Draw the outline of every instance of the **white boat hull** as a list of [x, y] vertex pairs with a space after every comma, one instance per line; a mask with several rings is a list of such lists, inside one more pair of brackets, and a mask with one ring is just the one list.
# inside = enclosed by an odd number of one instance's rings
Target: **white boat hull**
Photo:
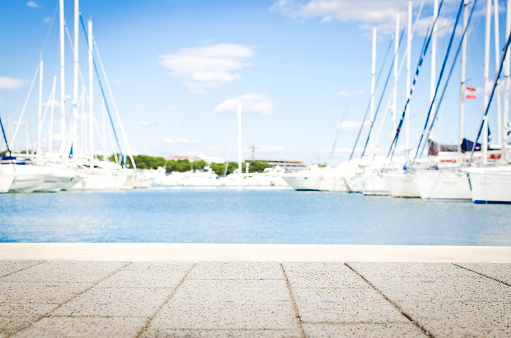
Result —
[[472, 191], [472, 202], [479, 204], [502, 203], [511, 203], [511, 169], [504, 170], [494, 169], [493, 168], [488, 170], [479, 170], [469, 171], [469, 178]]
[[414, 198], [419, 198], [420, 194], [416, 184], [414, 175], [409, 173], [399, 172], [397, 173], [388, 173], [382, 174], [382, 178], [385, 182], [391, 196], [395, 197]]
[[386, 185], [382, 178], [379, 174], [375, 173], [367, 173], [362, 175], [363, 183], [363, 188], [362, 192], [364, 195], [375, 196], [382, 196], [389, 195], [389, 190]]
[[469, 183], [467, 173], [462, 171], [432, 170], [416, 171], [416, 184], [422, 199], [428, 201], [471, 201], [472, 197]]
[[291, 186], [294, 190], [301, 191], [321, 191], [321, 185], [323, 178], [321, 177], [294, 176], [284, 176], [283, 178], [289, 186]]

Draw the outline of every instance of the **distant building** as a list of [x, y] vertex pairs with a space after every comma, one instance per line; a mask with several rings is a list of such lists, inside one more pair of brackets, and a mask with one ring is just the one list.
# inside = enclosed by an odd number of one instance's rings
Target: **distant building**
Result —
[[[308, 166], [301, 161], [281, 160], [256, 159], [258, 160], [256, 161], [267, 162], [269, 165], [274, 166], [278, 166], [283, 167], [286, 171], [290, 172], [294, 172], [298, 171], [303, 170]], [[251, 162], [251, 160], [247, 160], [247, 162]]]

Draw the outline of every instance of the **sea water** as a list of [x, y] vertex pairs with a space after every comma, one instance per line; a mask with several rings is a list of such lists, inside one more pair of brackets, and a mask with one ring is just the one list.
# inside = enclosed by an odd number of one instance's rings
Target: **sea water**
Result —
[[0, 242], [40, 242], [179, 243], [311, 244], [408, 245], [511, 245], [511, 205], [476, 205], [472, 203], [452, 203], [425, 202], [420, 199], [398, 199], [390, 197], [365, 197], [359, 194], [347, 194], [316, 192], [297, 192], [289, 189], [179, 188], [155, 188], [146, 190], [106, 192], [66, 192], [54, 194], [9, 194], [0, 196]]

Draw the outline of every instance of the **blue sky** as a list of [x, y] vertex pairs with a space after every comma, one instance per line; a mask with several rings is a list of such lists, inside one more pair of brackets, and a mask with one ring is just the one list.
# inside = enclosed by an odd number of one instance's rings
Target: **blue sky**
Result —
[[[371, 50], [367, 48], [372, 25], [378, 26], [377, 72], [382, 65], [383, 57], [393, 33], [396, 13], [401, 12], [401, 29], [406, 21], [407, 1], [385, 0], [279, 0], [259, 1], [211, 0], [176, 0], [116, 1], [82, 0], [79, 5], [84, 20], [92, 19], [94, 35], [131, 148], [135, 154], [161, 155], [205, 155], [235, 160], [236, 145], [234, 137], [236, 102], [242, 100], [243, 157], [250, 160], [250, 146], [256, 145], [255, 158], [301, 160], [310, 163], [327, 160], [349, 98], [348, 92], [355, 89], [331, 165], [340, 164], [350, 150], [369, 100]], [[5, 124], [10, 120], [11, 131], [21, 111], [41, 55], [44, 62], [43, 101], [48, 99], [54, 75], [59, 75], [59, 41], [57, 0], [16, 1], [0, 2], [0, 113]], [[439, 142], [456, 143], [458, 136], [459, 71], [457, 66], [435, 132], [435, 137]], [[468, 85], [481, 89], [484, 25], [484, 4], [481, 0], [471, 28], [467, 71]], [[411, 143], [416, 144], [428, 110], [430, 61], [428, 54], [411, 103]], [[443, 8], [438, 45], [437, 68], [439, 72], [459, 1], [447, 1]], [[425, 31], [432, 13], [432, 1], [427, 0], [412, 45], [412, 75], [415, 70]], [[482, 92], [476, 100], [467, 101], [466, 134], [473, 139], [482, 113]], [[34, 142], [36, 130], [38, 80], [28, 103], [25, 119], [30, 130], [29, 142]], [[390, 112], [382, 127], [378, 145], [383, 154], [387, 151], [391, 135]], [[72, 51], [66, 40], [66, 94], [72, 95]], [[87, 80], [87, 47], [84, 35], [80, 32], [80, 70]], [[405, 68], [399, 78], [397, 113], [401, 115], [405, 99]], [[73, 35], [73, 1], [65, 0], [66, 24]], [[101, 125], [100, 91], [95, 83], [95, 116]], [[15, 148], [24, 147], [27, 139], [23, 126], [17, 138]], [[500, 46], [504, 41], [504, 6], [501, 2], [500, 27]], [[491, 79], [495, 71], [494, 48], [492, 44]], [[414, 21], [420, 4], [418, 0], [414, 4]], [[388, 61], [382, 76], [382, 84], [388, 70]], [[491, 116], [492, 130], [497, 128]], [[398, 58], [403, 58], [404, 44]], [[69, 102], [66, 108], [69, 116], [71, 108]], [[57, 101], [61, 93], [57, 85]], [[377, 128], [383, 123], [377, 119]]]

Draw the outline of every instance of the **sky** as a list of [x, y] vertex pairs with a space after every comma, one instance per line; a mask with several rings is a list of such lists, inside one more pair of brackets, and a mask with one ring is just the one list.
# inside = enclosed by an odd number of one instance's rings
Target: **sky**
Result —
[[[248, 1], [224, 0], [127, 0], [121, 1], [81, 0], [80, 9], [84, 21], [93, 20], [93, 34], [132, 153], [156, 156], [204, 156], [219, 161], [226, 160], [237, 161], [236, 114], [239, 101], [242, 108], [242, 160], [251, 160], [253, 146], [255, 159], [293, 160], [334, 165], [344, 162], [351, 151], [370, 98], [371, 74], [371, 29], [377, 27], [376, 74], [382, 69], [381, 79], [375, 95], [375, 106], [379, 102], [394, 50], [393, 45], [385, 63], [384, 57], [394, 35], [396, 16], [400, 12], [400, 30], [407, 23], [407, 0], [270, 0]], [[54, 76], [57, 76], [56, 101], [60, 101], [60, 89], [58, 0], [0, 1], [0, 114], [10, 139], [24, 105], [40, 60], [44, 61], [43, 86], [43, 103], [49, 101]], [[483, 113], [482, 88], [484, 37], [484, 2], [479, 0], [468, 34], [467, 84], [477, 89], [476, 99], [466, 101], [465, 136], [474, 139]], [[459, 58], [436, 122], [434, 138], [439, 142], [456, 144], [458, 139]], [[410, 147], [416, 146], [429, 109], [431, 56], [428, 52], [410, 104]], [[34, 146], [37, 130], [39, 77], [28, 98], [25, 114], [13, 148], [19, 150]], [[438, 77], [460, 1], [450, 0], [444, 3], [438, 23], [439, 36], [436, 63]], [[386, 154], [393, 134], [390, 109], [382, 120], [393, 84], [392, 77], [374, 126], [378, 153]], [[100, 89], [95, 79], [94, 114], [96, 120], [94, 148], [114, 152], [111, 130], [102, 136], [104, 121]], [[425, 0], [412, 43], [411, 73], [415, 73], [421, 48], [433, 11], [432, 0]], [[88, 87], [88, 49], [84, 33], [80, 26], [79, 64], [84, 86]], [[73, 57], [70, 43], [66, 38], [66, 95], [73, 96]], [[401, 71], [397, 85], [397, 115], [401, 116], [405, 103], [406, 65]], [[504, 2], [499, 2], [499, 47], [504, 44], [505, 15]], [[73, 37], [73, 1], [65, 0], [65, 18], [69, 33]], [[122, 150], [126, 150], [111, 99], [108, 99]], [[49, 114], [42, 128], [42, 149], [48, 149]], [[495, 45], [493, 40], [491, 47], [490, 80], [495, 76]], [[496, 137], [496, 113], [492, 107], [490, 114], [490, 128]], [[69, 125], [72, 120], [71, 97], [65, 105]], [[413, 5], [413, 24], [422, 1], [414, 0]], [[368, 128], [366, 123], [357, 151], [365, 143]], [[53, 131], [58, 135], [60, 117], [55, 116]], [[407, 44], [403, 42], [398, 54], [400, 64]], [[453, 49], [457, 48], [461, 34], [458, 28]], [[87, 100], [83, 100], [83, 115], [88, 111]], [[398, 149], [405, 148], [402, 136]], [[107, 92], [105, 78], [101, 74], [101, 80]], [[451, 68], [452, 54], [445, 72]], [[336, 139], [335, 151], [330, 154]]]

